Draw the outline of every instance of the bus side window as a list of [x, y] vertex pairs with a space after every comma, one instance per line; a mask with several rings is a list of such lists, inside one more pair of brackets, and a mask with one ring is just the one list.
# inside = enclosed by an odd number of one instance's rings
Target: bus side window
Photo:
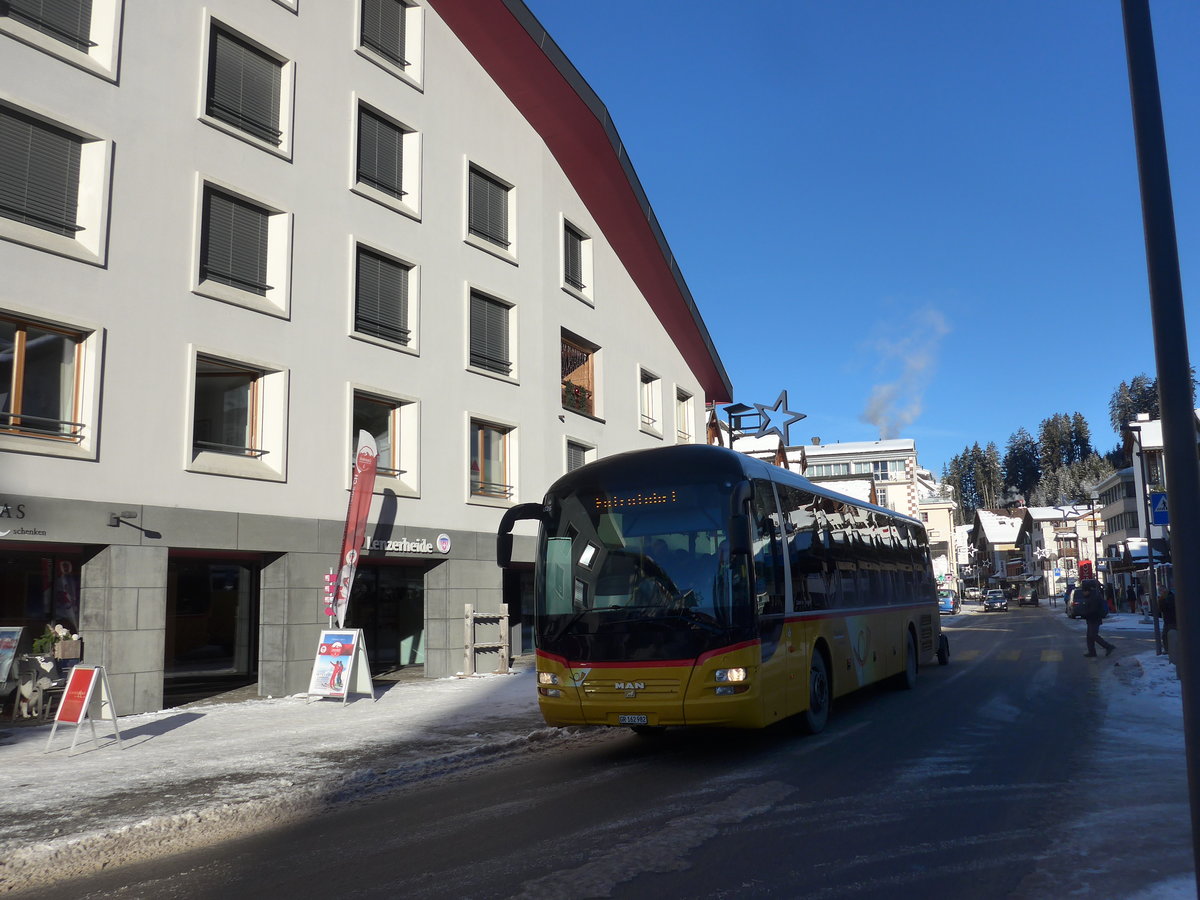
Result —
[[785, 612], [784, 595], [783, 558], [781, 549], [782, 523], [775, 500], [774, 491], [770, 482], [754, 481], [753, 508], [754, 533], [753, 538], [753, 554], [755, 570], [755, 592], [760, 614], [771, 615], [781, 615]]

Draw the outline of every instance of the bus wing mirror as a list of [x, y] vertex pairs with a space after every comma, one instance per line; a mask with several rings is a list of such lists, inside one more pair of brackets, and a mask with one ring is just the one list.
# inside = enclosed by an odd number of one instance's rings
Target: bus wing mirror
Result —
[[498, 567], [507, 568], [511, 563], [513, 543], [512, 529], [517, 521], [533, 519], [544, 523], [545, 516], [542, 504], [538, 503], [525, 503], [509, 508], [503, 515], [497, 534], [496, 556]]
[[737, 514], [731, 517], [730, 526], [730, 555], [748, 555], [752, 552], [749, 537], [749, 517], [744, 514]]

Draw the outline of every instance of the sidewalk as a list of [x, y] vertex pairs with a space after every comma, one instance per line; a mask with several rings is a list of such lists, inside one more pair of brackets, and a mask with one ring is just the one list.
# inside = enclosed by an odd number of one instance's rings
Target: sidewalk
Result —
[[465, 769], [480, 762], [528, 750], [531, 742], [559, 743], [579, 738], [578, 732], [547, 728], [537, 712], [531, 660], [518, 660], [514, 674], [397, 682], [376, 686], [376, 701], [360, 694], [348, 702], [304, 697], [235, 699], [200, 701], [178, 708], [119, 718], [120, 744], [114, 737], [111, 722], [97, 721], [98, 744], [85, 721], [73, 755], [68, 753], [76, 726], [61, 724], [47, 753], [52, 725], [20, 726], [0, 722], [0, 894], [88, 874], [98, 868], [197, 847], [259, 828], [266, 817], [278, 824], [311, 815], [314, 809]]

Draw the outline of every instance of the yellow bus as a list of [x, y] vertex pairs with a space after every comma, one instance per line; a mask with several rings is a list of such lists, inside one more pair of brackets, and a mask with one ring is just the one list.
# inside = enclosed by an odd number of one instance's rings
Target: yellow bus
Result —
[[705, 445], [681, 445], [615, 455], [574, 470], [552, 484], [543, 501], [509, 508], [498, 530], [497, 559], [502, 568], [511, 565], [513, 526], [524, 518], [539, 521], [535, 568], [535, 642], [539, 707], [548, 725], [622, 726], [647, 734], [672, 725], [759, 728], [797, 714], [814, 734], [825, 728], [834, 698], [887, 678], [912, 689], [922, 665], [949, 662], [949, 645], [942, 632], [927, 537], [920, 521], [825, 489], [785, 469], [724, 448]]

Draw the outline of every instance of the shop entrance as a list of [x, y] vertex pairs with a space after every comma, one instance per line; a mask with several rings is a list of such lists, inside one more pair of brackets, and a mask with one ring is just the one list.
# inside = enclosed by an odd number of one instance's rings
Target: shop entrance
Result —
[[257, 682], [259, 567], [257, 559], [179, 556], [172, 554], [168, 559], [164, 662], [165, 692], [174, 703], [187, 702], [186, 698], [206, 696]]
[[347, 627], [361, 628], [364, 633], [372, 674], [377, 675], [413, 667], [423, 667], [425, 660], [425, 638], [424, 581], [428, 566], [383, 564], [363, 559], [358, 566], [346, 620]]

